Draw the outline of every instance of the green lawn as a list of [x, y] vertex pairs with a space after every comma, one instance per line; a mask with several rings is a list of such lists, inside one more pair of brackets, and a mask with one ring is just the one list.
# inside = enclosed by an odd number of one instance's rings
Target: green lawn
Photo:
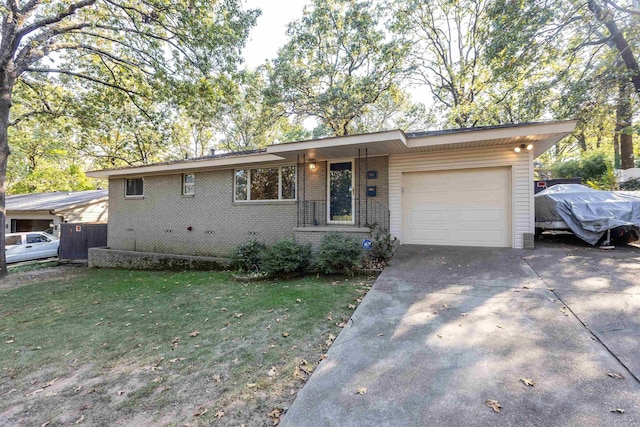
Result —
[[368, 288], [369, 282], [356, 279], [309, 278], [284, 281], [237, 283], [226, 272], [135, 272], [120, 270], [75, 270], [73, 276], [0, 291], [0, 425], [59, 425], [76, 423], [90, 425], [273, 425], [269, 414], [275, 408], [286, 408], [326, 350], [331, 337], [341, 331], [336, 324], [345, 321]]

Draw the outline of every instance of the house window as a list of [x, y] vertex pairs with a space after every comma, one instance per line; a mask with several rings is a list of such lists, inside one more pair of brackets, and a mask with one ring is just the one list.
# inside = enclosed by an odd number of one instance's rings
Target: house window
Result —
[[195, 174], [183, 174], [182, 181], [182, 194], [185, 195], [191, 196], [195, 194]]
[[296, 166], [286, 166], [280, 167], [262, 168], [235, 170], [235, 201], [255, 201], [278, 200], [295, 200], [296, 196]]
[[144, 196], [144, 178], [136, 178], [134, 179], [126, 179], [126, 183], [125, 196], [129, 197]]

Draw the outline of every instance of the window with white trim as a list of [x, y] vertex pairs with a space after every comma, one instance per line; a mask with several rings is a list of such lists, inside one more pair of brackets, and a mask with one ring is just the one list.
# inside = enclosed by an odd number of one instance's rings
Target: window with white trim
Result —
[[125, 192], [125, 197], [140, 197], [144, 195], [144, 178], [134, 178], [132, 179], [126, 179]]
[[234, 201], [257, 201], [280, 200], [296, 200], [296, 166], [283, 166], [281, 167], [271, 167], [235, 170], [234, 179]]
[[195, 174], [183, 174], [182, 179], [182, 195], [192, 196], [195, 195]]

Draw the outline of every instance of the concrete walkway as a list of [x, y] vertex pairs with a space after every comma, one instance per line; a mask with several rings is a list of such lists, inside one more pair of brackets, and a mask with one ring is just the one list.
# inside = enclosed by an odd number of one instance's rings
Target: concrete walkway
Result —
[[[353, 315], [353, 322], [344, 329], [284, 417], [281, 426], [540, 426], [623, 426], [640, 425], [640, 283], [640, 255], [631, 250], [604, 253], [587, 249], [578, 253], [563, 249], [526, 250], [402, 246]], [[498, 414], [486, 405], [486, 400], [496, 400], [503, 407]], [[521, 379], [531, 379], [535, 385], [527, 386]], [[619, 373], [624, 379], [611, 378]]]

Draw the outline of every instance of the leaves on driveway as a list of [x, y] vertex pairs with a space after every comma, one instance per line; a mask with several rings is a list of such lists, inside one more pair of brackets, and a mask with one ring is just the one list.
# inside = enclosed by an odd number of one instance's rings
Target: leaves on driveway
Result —
[[367, 393], [367, 391], [368, 391], [366, 387], [360, 387], [356, 390], [356, 394], [362, 395]]
[[496, 413], [500, 413], [500, 412], [502, 408], [501, 404], [496, 400], [491, 399], [487, 399], [485, 403], [488, 407], [492, 408]]
[[616, 409], [612, 409], [610, 412], [621, 414], [624, 414], [625, 412], [625, 410], [620, 408], [614, 408]]
[[616, 372], [611, 372], [607, 373], [608, 376], [615, 379], [622, 379], [626, 378], [621, 374]]
[[519, 381], [523, 382], [525, 385], [533, 387], [535, 384], [534, 380], [533, 380], [529, 378], [520, 378]]

